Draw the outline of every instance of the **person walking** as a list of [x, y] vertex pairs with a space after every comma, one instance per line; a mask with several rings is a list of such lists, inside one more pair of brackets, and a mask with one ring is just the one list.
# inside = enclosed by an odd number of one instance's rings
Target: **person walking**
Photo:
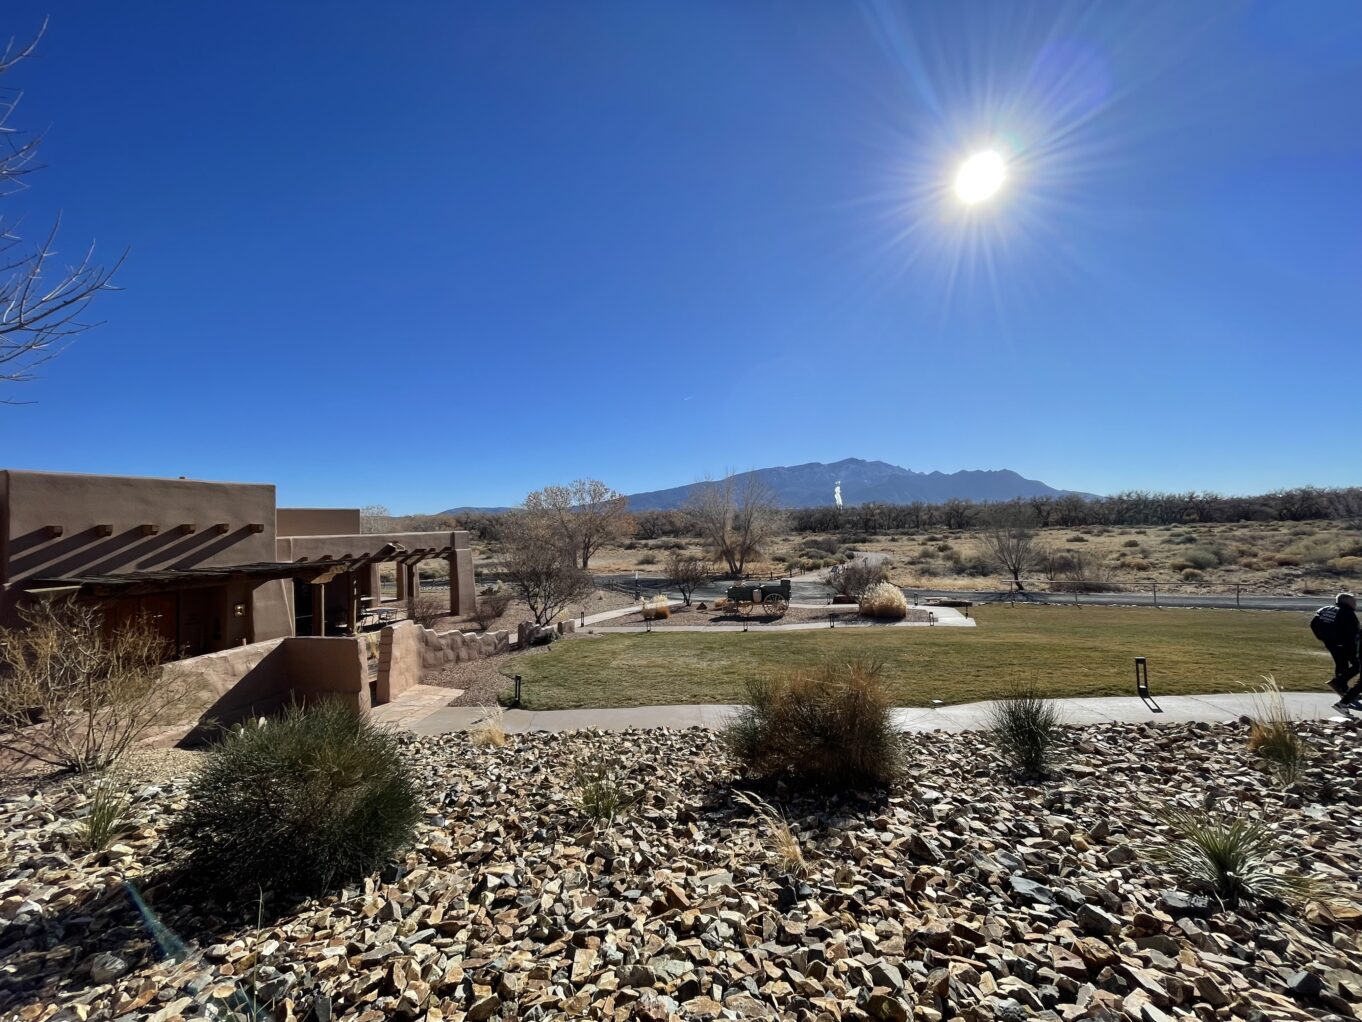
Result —
[[1352, 593], [1339, 593], [1334, 604], [1321, 608], [1311, 620], [1311, 631], [1323, 643], [1334, 660], [1334, 675], [1327, 684], [1340, 697], [1333, 707], [1344, 710], [1362, 709], [1362, 678], [1349, 689], [1348, 682], [1362, 673], [1362, 666], [1359, 662], [1359, 641], [1362, 631], [1356, 612], [1356, 598]]

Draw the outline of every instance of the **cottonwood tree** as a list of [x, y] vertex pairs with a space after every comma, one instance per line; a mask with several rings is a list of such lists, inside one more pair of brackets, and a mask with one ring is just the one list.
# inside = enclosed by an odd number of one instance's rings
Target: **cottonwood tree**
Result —
[[[20, 218], [0, 211], [0, 385], [31, 381], [37, 368], [57, 355], [74, 336], [94, 325], [84, 315], [92, 299], [100, 292], [113, 289], [113, 277], [125, 257], [121, 256], [109, 267], [95, 262], [93, 242], [74, 262], [61, 263], [56, 245], [61, 215], [35, 243], [27, 244], [19, 232]], [[28, 186], [28, 177], [40, 167], [36, 162], [41, 136], [25, 134], [10, 124], [23, 96], [19, 91], [0, 88], [0, 200], [8, 200]], [[34, 52], [47, 26], [46, 20], [31, 40], [22, 46], [11, 40], [0, 55], [0, 81]]]
[[672, 586], [681, 594], [684, 605], [691, 605], [693, 591], [708, 580], [710, 565], [700, 557], [685, 551], [673, 551], [668, 557], [666, 567], [667, 574]]
[[828, 571], [826, 578], [827, 584], [832, 587], [835, 593], [858, 601], [869, 588], [888, 579], [889, 561], [876, 559], [873, 563], [862, 556], [835, 566]]
[[505, 514], [502, 526], [503, 554], [499, 569], [508, 587], [528, 605], [536, 624], [548, 624], [571, 603], [587, 596], [593, 589], [591, 575], [576, 564], [572, 552], [565, 548], [560, 538], [543, 518], [524, 510], [515, 510]]
[[582, 569], [588, 569], [590, 558], [606, 543], [620, 539], [629, 534], [632, 524], [627, 511], [627, 498], [597, 479], [579, 479], [566, 486], [549, 486], [528, 495], [524, 503], [525, 512], [544, 522], [564, 548], [570, 551]]
[[1019, 501], [1020, 500], [990, 508], [980, 533], [979, 542], [985, 555], [1010, 574], [1019, 591], [1025, 591], [1021, 576], [1037, 559], [1036, 535], [1030, 510]]
[[709, 547], [714, 557], [725, 564], [730, 574], [741, 575], [748, 562], [760, 554], [761, 547], [775, 529], [778, 514], [773, 493], [752, 473], [747, 473], [739, 483], [732, 474], [721, 481], [706, 480], [696, 485], [686, 503], [686, 511], [695, 529]]

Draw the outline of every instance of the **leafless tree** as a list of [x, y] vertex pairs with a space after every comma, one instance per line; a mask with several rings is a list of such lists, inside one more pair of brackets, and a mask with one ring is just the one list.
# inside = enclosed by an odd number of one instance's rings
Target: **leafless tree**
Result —
[[418, 593], [409, 593], [406, 603], [406, 610], [408, 619], [427, 628], [433, 628], [441, 620], [451, 615], [448, 597], [435, 592], [422, 592]]
[[97, 608], [68, 601], [40, 601], [20, 611], [21, 625], [0, 631], [0, 748], [47, 764], [81, 772], [105, 769], [153, 729], [182, 721], [188, 714], [189, 678], [161, 667], [168, 645], [147, 619], [135, 619], [108, 631]]
[[827, 573], [826, 580], [836, 593], [859, 601], [863, 594], [872, 586], [888, 578], [888, 560], [877, 560], [872, 563], [863, 557], [859, 557], [831, 568]]
[[1036, 536], [1031, 511], [1018, 500], [990, 508], [987, 519], [980, 532], [979, 541], [985, 555], [999, 565], [1011, 575], [1019, 591], [1024, 591], [1021, 574], [1033, 565], [1037, 559]]
[[588, 568], [590, 559], [603, 545], [626, 536], [633, 523], [627, 514], [627, 498], [597, 479], [579, 479], [566, 486], [548, 486], [529, 495], [524, 502], [524, 510], [546, 522], [563, 546], [570, 551], [582, 569]]
[[524, 510], [516, 510], [505, 514], [502, 527], [503, 555], [499, 570], [511, 590], [527, 604], [537, 625], [548, 624], [571, 603], [586, 596], [592, 591], [593, 583], [589, 573], [577, 566], [572, 552], [566, 549], [556, 531], [540, 516]]
[[711, 566], [700, 557], [685, 551], [673, 551], [668, 557], [666, 567], [667, 574], [672, 586], [681, 594], [684, 605], [691, 605], [693, 591], [708, 580]]
[[[95, 325], [83, 316], [95, 294], [113, 289], [113, 277], [125, 257], [121, 256], [109, 267], [95, 262], [93, 243], [77, 259], [57, 269], [59, 253], [56, 246], [60, 215], [35, 245], [26, 245], [20, 232], [20, 218], [0, 213], [0, 385], [31, 381], [37, 368], [58, 354], [75, 335]], [[27, 187], [26, 178], [40, 167], [36, 162], [41, 136], [24, 134], [9, 123], [22, 99], [21, 91], [0, 89], [0, 198], [8, 198]], [[18, 45], [12, 38], [0, 55], [0, 79], [33, 54], [47, 26], [46, 20], [28, 43]]]
[[731, 474], [721, 481], [704, 480], [694, 488], [685, 508], [699, 534], [709, 546], [715, 558], [723, 562], [731, 574], [740, 575], [749, 561], [760, 554], [761, 546], [770, 536], [776, 525], [777, 513], [773, 493], [763, 485], [755, 474], [748, 472], [739, 483]]
[[485, 631], [507, 611], [514, 595], [508, 590], [494, 589], [490, 588], [476, 597], [473, 616], [480, 629]]

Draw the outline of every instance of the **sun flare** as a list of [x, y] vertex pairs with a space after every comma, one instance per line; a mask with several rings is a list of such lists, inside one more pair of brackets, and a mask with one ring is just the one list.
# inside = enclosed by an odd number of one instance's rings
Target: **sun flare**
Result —
[[972, 155], [962, 164], [957, 173], [954, 186], [958, 198], [969, 206], [990, 198], [998, 192], [1006, 178], [1006, 165], [1001, 156], [992, 149]]

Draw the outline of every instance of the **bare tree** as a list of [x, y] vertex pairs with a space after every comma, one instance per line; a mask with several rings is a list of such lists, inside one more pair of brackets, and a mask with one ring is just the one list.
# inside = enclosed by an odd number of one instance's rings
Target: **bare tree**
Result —
[[1033, 565], [1037, 558], [1036, 537], [1031, 511], [1018, 500], [990, 508], [980, 534], [980, 544], [985, 554], [1011, 575], [1019, 591], [1025, 591], [1021, 578], [1022, 573]]
[[867, 590], [880, 582], [887, 580], [889, 563], [887, 559], [872, 562], [863, 557], [858, 558], [835, 566], [828, 571], [826, 581], [838, 595], [846, 596], [858, 601]]
[[588, 595], [593, 587], [591, 576], [577, 565], [571, 551], [565, 549], [561, 539], [542, 517], [523, 510], [516, 510], [505, 514], [502, 529], [504, 551], [499, 569], [510, 589], [528, 605], [536, 624], [548, 624], [571, 603]]
[[732, 474], [718, 482], [706, 480], [696, 485], [686, 505], [686, 510], [696, 530], [709, 547], [715, 558], [723, 562], [731, 574], [741, 575], [750, 560], [759, 555], [762, 545], [768, 540], [776, 525], [777, 513], [773, 493], [760, 482], [755, 473], [748, 472], [738, 484]]
[[[56, 244], [61, 215], [35, 245], [26, 246], [19, 231], [20, 218], [0, 214], [0, 384], [25, 382], [33, 379], [35, 369], [57, 355], [74, 336], [95, 324], [83, 318], [88, 305], [97, 293], [113, 289], [112, 279], [125, 257], [121, 256], [109, 267], [96, 263], [92, 243], [76, 261], [54, 270], [59, 255]], [[18, 90], [0, 90], [0, 198], [7, 198], [27, 187], [26, 177], [39, 168], [36, 159], [41, 137], [22, 133], [9, 124], [23, 96]], [[0, 77], [33, 54], [47, 26], [46, 20], [29, 42], [18, 46], [12, 38], [0, 55]]]
[[136, 619], [108, 632], [97, 608], [68, 601], [42, 601], [20, 610], [21, 627], [0, 631], [0, 748], [55, 766], [81, 772], [104, 769], [155, 728], [179, 722], [187, 712], [188, 678], [161, 668], [168, 644], [146, 618]]
[[684, 605], [691, 605], [693, 591], [709, 579], [710, 564], [701, 558], [685, 551], [673, 551], [668, 557], [666, 570], [672, 586], [681, 594]]
[[574, 561], [579, 559], [581, 568], [588, 569], [590, 559], [604, 544], [627, 535], [633, 524], [627, 513], [627, 498], [597, 479], [579, 479], [566, 486], [548, 486], [527, 496], [524, 505], [524, 510], [548, 523], [562, 545], [573, 553]]

